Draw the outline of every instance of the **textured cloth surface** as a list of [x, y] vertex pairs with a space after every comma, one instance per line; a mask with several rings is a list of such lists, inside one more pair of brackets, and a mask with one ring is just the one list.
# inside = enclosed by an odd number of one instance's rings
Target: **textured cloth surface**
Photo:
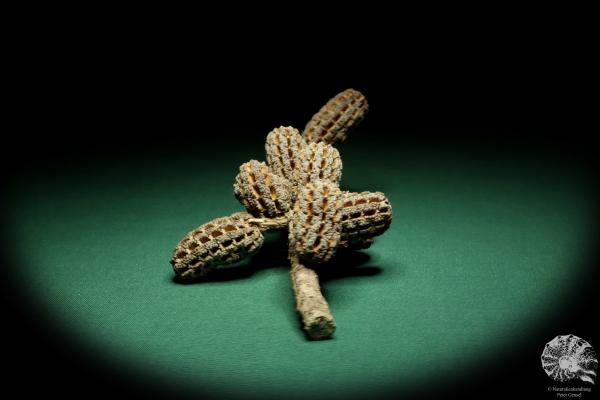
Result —
[[321, 283], [338, 328], [331, 341], [307, 342], [295, 311], [286, 252], [285, 235], [267, 234], [264, 247], [254, 258], [218, 271], [211, 281], [192, 284], [176, 283], [169, 261], [175, 244], [189, 231], [211, 219], [242, 210], [231, 190], [239, 165], [252, 158], [264, 160], [264, 137], [232, 149], [209, 144], [200, 152], [188, 151], [176, 158], [157, 152], [120, 158], [101, 158], [31, 173], [11, 186], [7, 200], [11, 213], [7, 227], [20, 268], [16, 274], [23, 297], [34, 303], [55, 322], [52, 328], [71, 336], [83, 355], [96, 358], [98, 363], [117, 363], [144, 376], [182, 390], [254, 396], [286, 395], [289, 399], [327, 395], [363, 396], [392, 388], [411, 391], [440, 380], [460, 379], [473, 370], [491, 364], [497, 353], [521, 339], [573, 291], [580, 276], [579, 264], [586, 251], [591, 209], [585, 177], [551, 157], [541, 158], [484, 148], [477, 151], [393, 142], [387, 146], [384, 134], [378, 147], [370, 136], [351, 138], [338, 148], [344, 163], [343, 190], [384, 192], [393, 206], [392, 227], [365, 252], [352, 253], [322, 267]]

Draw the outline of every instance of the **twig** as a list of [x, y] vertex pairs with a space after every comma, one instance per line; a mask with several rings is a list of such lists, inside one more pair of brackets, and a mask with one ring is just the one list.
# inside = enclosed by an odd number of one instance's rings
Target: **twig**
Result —
[[302, 319], [304, 330], [311, 339], [318, 340], [327, 339], [334, 333], [336, 326], [334, 319], [331, 313], [327, 302], [321, 293], [318, 276], [313, 269], [305, 266], [301, 263], [296, 255], [290, 253], [291, 271], [291, 276], [296, 302], [296, 308]]
[[277, 229], [287, 228], [288, 224], [288, 219], [284, 216], [280, 217], [272, 218], [252, 218], [248, 219], [248, 223], [258, 226], [261, 232]]

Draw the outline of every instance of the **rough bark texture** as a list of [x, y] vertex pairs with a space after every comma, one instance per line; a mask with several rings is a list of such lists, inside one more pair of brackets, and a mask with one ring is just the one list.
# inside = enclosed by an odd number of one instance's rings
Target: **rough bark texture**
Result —
[[328, 303], [322, 295], [317, 274], [313, 269], [307, 267], [300, 262], [297, 256], [290, 254], [291, 270], [291, 276], [296, 302], [296, 307], [298, 312], [301, 317], [304, 331], [311, 339], [318, 340], [327, 339], [334, 333], [336, 326], [334, 319], [330, 311]]
[[248, 223], [255, 225], [259, 228], [261, 232], [278, 229], [284, 229], [288, 227], [288, 219], [285, 215], [281, 217], [273, 218], [252, 218], [248, 219]]

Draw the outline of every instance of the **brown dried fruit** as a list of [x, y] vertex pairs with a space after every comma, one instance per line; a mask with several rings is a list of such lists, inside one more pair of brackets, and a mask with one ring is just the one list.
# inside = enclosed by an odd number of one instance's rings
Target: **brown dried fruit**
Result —
[[291, 199], [292, 185], [288, 180], [272, 173], [264, 162], [258, 162], [255, 159], [241, 165], [239, 169], [240, 171], [236, 177], [234, 185], [234, 192], [236, 197], [249, 212], [256, 217], [264, 217], [273, 218], [281, 216], [288, 212], [291, 207]]
[[374, 237], [383, 234], [389, 227], [392, 220], [392, 207], [385, 195], [380, 192], [363, 192], [359, 193], [347, 192], [343, 192], [340, 197], [341, 231], [341, 241], [345, 243], [349, 248], [357, 249], [369, 247], [372, 243]]
[[340, 240], [341, 230], [340, 220], [341, 216], [339, 211], [340, 205], [339, 201], [340, 191], [335, 183], [325, 180], [316, 180], [300, 188], [297, 197], [293, 210], [289, 213], [289, 239], [291, 252], [307, 263], [321, 263], [327, 261], [335, 254], [336, 248]]
[[247, 222], [252, 216], [244, 211], [229, 216], [215, 219], [197, 228], [186, 235], [176, 246], [170, 262], [176, 274], [185, 279], [191, 279], [203, 276], [219, 265], [231, 264], [257, 252], [263, 244], [263, 236], [258, 227]]
[[267, 135], [265, 147], [267, 163], [270, 167], [272, 172], [288, 180], [295, 186], [298, 180], [298, 171], [303, 155], [303, 151], [306, 143], [296, 128], [282, 126], [273, 130]]
[[323, 142], [331, 144], [345, 140], [348, 130], [353, 126], [359, 123], [364, 117], [368, 110], [368, 104], [364, 96], [359, 92], [353, 89], [347, 89], [329, 100], [311, 119], [307, 124], [304, 130], [303, 137], [309, 142]]
[[319, 180], [327, 180], [339, 184], [342, 172], [342, 162], [338, 150], [329, 144], [320, 142], [318, 143], [309, 143], [304, 149], [301, 166], [298, 172], [298, 184], [302, 185]]

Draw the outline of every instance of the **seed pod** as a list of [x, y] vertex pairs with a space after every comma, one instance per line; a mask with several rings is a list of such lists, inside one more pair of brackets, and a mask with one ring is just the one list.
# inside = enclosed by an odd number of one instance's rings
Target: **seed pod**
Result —
[[292, 127], [284, 127], [282, 126], [273, 130], [267, 135], [265, 148], [267, 163], [270, 167], [273, 173], [285, 178], [295, 185], [298, 180], [298, 169], [301, 164], [301, 160], [303, 156], [303, 150], [306, 145], [306, 143], [300, 134], [298, 130]]
[[392, 210], [391, 205], [383, 193], [379, 192], [365, 192], [359, 193], [345, 192], [340, 196], [341, 200], [340, 214], [341, 216], [341, 240], [346, 243], [348, 247], [356, 249], [369, 247], [372, 243], [374, 237], [382, 234], [389, 228], [392, 218]]
[[258, 162], [255, 159], [241, 165], [239, 169], [240, 171], [236, 177], [234, 185], [234, 193], [236, 197], [253, 216], [273, 218], [281, 216], [288, 212], [291, 206], [291, 197], [292, 187], [290, 182], [286, 179], [272, 173], [264, 162]]
[[248, 223], [248, 219], [253, 217], [249, 214], [244, 212], [239, 212], [226, 217], [218, 218], [200, 226], [186, 235], [176, 246], [170, 262], [176, 274], [185, 279], [191, 279], [203, 276], [220, 265], [231, 264], [257, 252], [262, 247], [264, 237], [257, 227]]
[[299, 185], [305, 185], [310, 182], [313, 182], [320, 179], [330, 181], [336, 184], [339, 184], [342, 172], [342, 162], [338, 150], [329, 144], [320, 142], [318, 143], [309, 143], [304, 149], [301, 168], [298, 170], [299, 176], [298, 181]]
[[291, 252], [307, 263], [321, 263], [330, 259], [335, 253], [340, 237], [341, 230], [339, 209], [341, 205], [339, 201], [340, 191], [335, 183], [324, 180], [316, 180], [300, 187], [293, 210], [289, 213], [289, 239]]
[[368, 104], [364, 96], [359, 92], [353, 89], [347, 89], [329, 100], [311, 119], [305, 127], [303, 135], [307, 142], [317, 142], [321, 141], [331, 144], [345, 140], [348, 130], [353, 126], [359, 123], [364, 117], [368, 110]]

